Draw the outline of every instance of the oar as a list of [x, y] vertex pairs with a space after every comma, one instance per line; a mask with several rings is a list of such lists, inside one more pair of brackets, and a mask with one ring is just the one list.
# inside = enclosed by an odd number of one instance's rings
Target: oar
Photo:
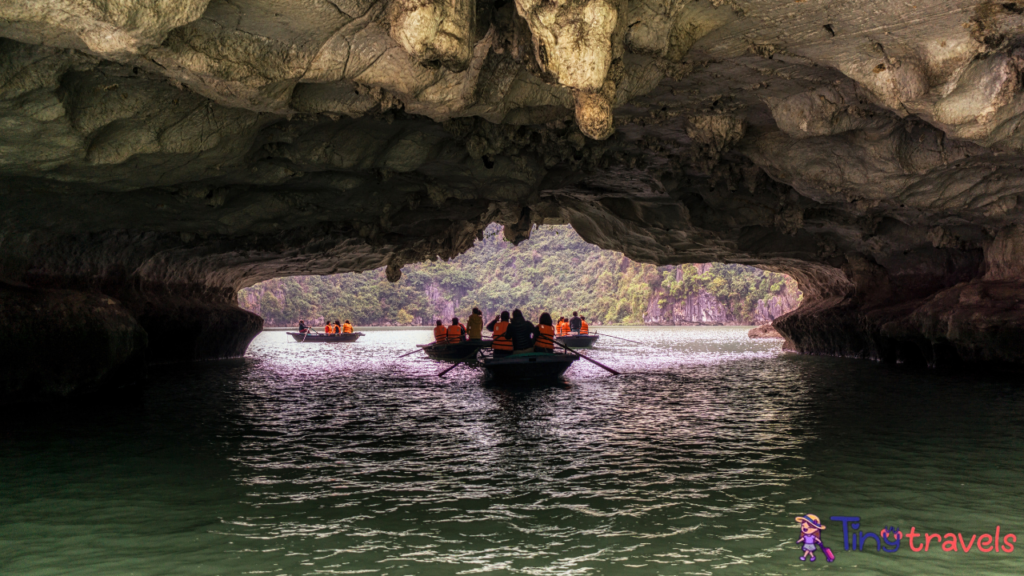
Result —
[[457, 362], [437, 375], [439, 377], [441, 377], [459, 365], [467, 361], [469, 359], [464, 359]]
[[[644, 345], [644, 344], [639, 342], [624, 338], [610, 335], [606, 333], [599, 333], [600, 336], [610, 337], [618, 339], [637, 344]], [[595, 332], [595, 334], [599, 334], [597, 333]]]
[[396, 358], [403, 358], [407, 356], [409, 356], [418, 352], [424, 351], [424, 349], [422, 348], [418, 348], [418, 349], [408, 353], [402, 355]]
[[572, 349], [559, 342], [555, 341], [555, 344], [568, 351], [573, 353], [586, 360], [594, 364], [615, 375], [619, 375], [621, 373], [584, 355], [575, 350]]

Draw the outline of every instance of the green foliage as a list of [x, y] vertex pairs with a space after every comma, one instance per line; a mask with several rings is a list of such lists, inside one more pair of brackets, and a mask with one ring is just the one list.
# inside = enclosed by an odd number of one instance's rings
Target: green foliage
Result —
[[576, 309], [594, 324], [642, 323], [650, 308], [662, 308], [703, 291], [714, 295], [741, 321], [751, 323], [758, 302], [788, 288], [796, 295], [796, 283], [786, 276], [742, 265], [728, 264], [661, 266], [633, 262], [616, 252], [605, 251], [585, 241], [568, 226], [546, 226], [533, 230], [530, 239], [516, 246], [505, 241], [499, 227], [493, 224], [470, 251], [448, 262], [437, 261], [405, 266], [402, 279], [394, 284], [387, 282], [383, 269], [362, 273], [284, 278], [265, 282], [239, 292], [240, 305], [261, 314], [269, 325], [295, 325], [300, 318], [318, 324], [326, 320], [351, 320], [358, 325], [430, 325], [454, 302], [455, 314], [463, 318], [474, 305], [488, 315], [519, 307], [529, 319], [543, 312], [568, 316]]

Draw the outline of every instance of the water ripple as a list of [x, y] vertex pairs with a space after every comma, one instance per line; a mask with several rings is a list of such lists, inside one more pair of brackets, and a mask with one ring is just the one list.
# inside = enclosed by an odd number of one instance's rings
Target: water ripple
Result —
[[[270, 574], [779, 574], [799, 568], [794, 517], [798, 514], [860, 513], [886, 521], [983, 531], [998, 523], [1024, 528], [1024, 515], [1021, 498], [1019, 453], [1024, 443], [1021, 392], [1002, 379], [901, 371], [868, 363], [781, 355], [777, 341], [749, 341], [741, 328], [617, 328], [607, 332], [650, 343], [644, 346], [607, 338], [589, 355], [626, 373], [618, 378], [580, 360], [561, 384], [525, 389], [488, 384], [475, 369], [461, 367], [438, 379], [441, 366], [425, 358], [394, 359], [430, 337], [428, 331], [372, 331], [356, 345], [298, 344], [279, 331], [260, 334], [243, 363], [162, 369], [139, 405], [109, 407], [65, 421], [21, 425], [2, 438], [0, 573]], [[844, 564], [882, 573], [943, 573], [941, 557], [891, 559], [866, 553]], [[999, 574], [1004, 559], [970, 555], [957, 559], [959, 568]]]

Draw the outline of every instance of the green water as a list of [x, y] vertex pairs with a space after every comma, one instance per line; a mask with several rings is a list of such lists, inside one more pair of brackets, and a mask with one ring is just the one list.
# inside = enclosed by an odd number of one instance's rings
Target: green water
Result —
[[[932, 533], [1014, 533], [1024, 539], [1024, 395], [1016, 376], [912, 371], [865, 362], [781, 354], [778, 341], [750, 341], [740, 328], [612, 328], [606, 333], [645, 342], [645, 347], [605, 337], [591, 355], [625, 373], [618, 378], [578, 361], [561, 385], [522, 390], [488, 384], [476, 370], [459, 367], [439, 380], [440, 365], [418, 356], [394, 358], [431, 338], [428, 331], [371, 331], [355, 345], [294, 343], [283, 331], [260, 334], [244, 362], [155, 369], [150, 387], [134, 400], [58, 413], [7, 414], [0, 437], [0, 574], [100, 574], [375, 574], [787, 574], [833, 570], [853, 574], [1019, 574], [1024, 571], [1024, 547], [1005, 553], [910, 551], [905, 540], [897, 553], [843, 551], [842, 527], [829, 516], [861, 516], [861, 530], [878, 532], [884, 525]], [[811, 513], [825, 519], [824, 541], [837, 555], [834, 564], [801, 562], [796, 516]]]

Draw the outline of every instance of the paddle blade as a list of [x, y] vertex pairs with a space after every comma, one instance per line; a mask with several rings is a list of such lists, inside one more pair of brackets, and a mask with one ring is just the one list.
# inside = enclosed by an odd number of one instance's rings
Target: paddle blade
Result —
[[451, 366], [440, 373], [439, 372], [438, 377], [442, 377], [443, 376], [456, 367], [464, 362], [464, 360], [462, 361], [457, 362]]

